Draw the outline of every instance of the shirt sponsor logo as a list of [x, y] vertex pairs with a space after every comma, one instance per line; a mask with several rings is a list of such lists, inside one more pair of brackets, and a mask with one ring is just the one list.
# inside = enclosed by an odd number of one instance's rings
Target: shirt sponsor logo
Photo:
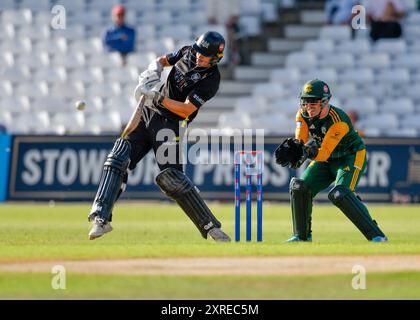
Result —
[[201, 75], [199, 73], [195, 73], [191, 76], [191, 80], [193, 80], [195, 82], [199, 81], [201, 79]]
[[193, 97], [195, 100], [201, 104], [204, 104], [205, 102], [203, 99], [196, 94], [194, 94]]
[[202, 46], [206, 48], [209, 48], [209, 42], [208, 42], [204, 40], [202, 40], [201, 43]]
[[173, 52], [169, 54], [169, 58], [172, 58], [178, 55], [179, 51], [177, 50], [175, 51], [173, 51]]

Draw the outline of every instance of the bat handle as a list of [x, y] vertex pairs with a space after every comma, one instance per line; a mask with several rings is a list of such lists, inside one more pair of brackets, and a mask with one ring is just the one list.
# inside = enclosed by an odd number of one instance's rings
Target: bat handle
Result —
[[139, 100], [136, 108], [132, 114], [130, 119], [122, 133], [120, 137], [123, 139], [127, 138], [130, 133], [137, 127], [140, 122], [142, 110], [146, 99], [144, 95], [142, 95]]

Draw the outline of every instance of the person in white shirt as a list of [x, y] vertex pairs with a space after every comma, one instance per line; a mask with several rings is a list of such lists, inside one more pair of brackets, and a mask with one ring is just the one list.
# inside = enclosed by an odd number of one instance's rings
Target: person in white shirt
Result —
[[370, 35], [373, 41], [375, 41], [381, 38], [399, 38], [402, 34], [402, 29], [399, 20], [406, 15], [406, 8], [402, 0], [366, 0], [365, 2], [367, 13], [367, 17], [371, 24]]

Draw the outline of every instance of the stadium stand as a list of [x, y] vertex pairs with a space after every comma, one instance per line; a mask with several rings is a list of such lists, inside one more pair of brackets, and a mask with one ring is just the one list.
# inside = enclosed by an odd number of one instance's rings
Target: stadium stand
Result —
[[[240, 23], [244, 31], [245, 48], [250, 58], [240, 65], [232, 67], [225, 58], [221, 66], [223, 78], [219, 92], [205, 107], [192, 125], [207, 128], [266, 128], [268, 133], [290, 134], [293, 130], [293, 118], [298, 106], [298, 94], [302, 84], [311, 78], [318, 77], [330, 83], [334, 98], [332, 102], [345, 109], [353, 109], [361, 113], [358, 125], [369, 136], [393, 135], [411, 137], [420, 135], [420, 104], [420, 13], [416, 11], [416, 1], [406, 0], [410, 12], [403, 22], [404, 37], [396, 40], [379, 40], [374, 44], [369, 41], [366, 30], [357, 31], [354, 40], [350, 28], [343, 26], [328, 26], [323, 11], [323, 1], [313, 1], [241, 0]], [[226, 34], [225, 26], [208, 25], [206, 19], [206, 0], [120, 0], [127, 8], [127, 22], [134, 26], [137, 32], [137, 52], [129, 56], [127, 65], [123, 67], [118, 56], [104, 51], [101, 38], [110, 21], [109, 11], [118, 0], [45, 0], [39, 1], [9, 0], [0, 2], [0, 24], [4, 31], [0, 35], [0, 72], [3, 81], [0, 86], [0, 123], [14, 133], [49, 133], [54, 134], [117, 133], [128, 119], [134, 106], [132, 95], [139, 73], [156, 57], [193, 41], [196, 36], [210, 29]], [[50, 25], [52, 16], [51, 9], [57, 3], [66, 9], [66, 30], [55, 30]], [[73, 105], [76, 100], [86, 100], [88, 107], [86, 112], [75, 115]], [[12, 124], [11, 119], [24, 122], [29, 118], [28, 113], [35, 119], [30, 126]], [[384, 111], [380, 118], [372, 119], [380, 111]]]
[[[350, 26], [327, 26], [319, 0], [318, 9], [293, 8], [296, 20], [283, 25], [284, 31], [283, 37], [268, 38], [268, 52], [258, 53], [260, 60], [266, 60], [263, 65], [254, 59], [251, 66], [241, 66], [236, 69], [234, 76], [237, 81], [257, 82], [248, 101], [256, 100], [265, 107], [264, 111], [270, 111], [273, 117], [278, 117], [277, 112], [281, 111], [289, 116], [289, 122], [293, 120], [298, 104], [298, 94], [302, 84], [311, 78], [320, 78], [329, 83], [335, 98], [332, 103], [346, 110], [355, 109], [360, 115], [357, 126], [365, 131], [366, 136], [389, 136], [408, 137], [419, 136], [418, 126], [412, 123], [420, 120], [419, 105], [413, 97], [418, 95], [417, 90], [408, 87], [419, 89], [419, 47], [418, 40], [420, 20], [415, 1], [406, 1], [409, 13], [403, 24], [404, 28], [404, 37], [400, 39], [382, 39], [373, 44], [368, 38], [365, 30], [356, 31], [356, 36], [353, 40]], [[268, 122], [266, 128], [270, 128], [270, 133], [283, 133], [285, 127], [280, 116], [277, 128], [271, 128]], [[219, 127], [224, 128], [227, 124], [223, 113], [220, 118]], [[233, 111], [236, 115], [242, 108], [236, 104]], [[279, 16], [290, 20], [290, 13]], [[277, 88], [278, 98], [274, 97], [273, 88]], [[280, 55], [275, 59], [271, 58], [275, 53]], [[243, 109], [247, 111], [251, 108], [247, 106]], [[294, 131], [291, 127], [289, 134]], [[240, 101], [246, 101], [244, 97]]]

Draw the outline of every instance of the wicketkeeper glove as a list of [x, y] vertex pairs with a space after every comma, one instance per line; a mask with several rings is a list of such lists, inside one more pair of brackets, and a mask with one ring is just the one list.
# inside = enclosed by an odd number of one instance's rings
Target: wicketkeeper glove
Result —
[[318, 150], [316, 143], [309, 143], [305, 146], [304, 141], [292, 138], [288, 138], [276, 149], [275, 154], [276, 163], [284, 167], [288, 167], [294, 169], [299, 168], [308, 158], [312, 159], [316, 157]]
[[293, 138], [286, 138], [283, 142], [275, 151], [274, 155], [276, 160], [276, 163], [284, 167], [291, 167], [297, 163], [302, 156], [303, 150], [302, 145], [303, 147], [303, 142]]
[[296, 169], [300, 167], [307, 159], [313, 159], [317, 156], [318, 152], [318, 147], [315, 141], [314, 141], [302, 146], [302, 154], [300, 158], [295, 164], [291, 166], [291, 168]]

